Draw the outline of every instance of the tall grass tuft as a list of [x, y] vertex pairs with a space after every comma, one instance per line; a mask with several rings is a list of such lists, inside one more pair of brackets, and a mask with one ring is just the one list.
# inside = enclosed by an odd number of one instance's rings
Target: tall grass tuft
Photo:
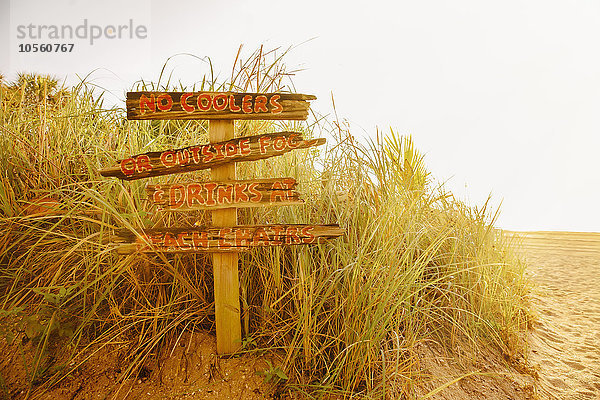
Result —
[[[419, 367], [414, 346], [431, 339], [446, 345], [493, 346], [510, 355], [521, 351], [520, 333], [529, 321], [525, 299], [528, 288], [520, 261], [513, 257], [501, 234], [493, 226], [495, 217], [485, 204], [481, 208], [466, 206], [433, 181], [410, 137], [402, 137], [393, 132], [362, 144], [355, 140], [346, 126], [317, 117], [313, 123], [236, 121], [237, 134], [246, 135], [288, 129], [302, 130], [306, 136], [327, 134], [332, 138], [325, 151], [301, 150], [276, 158], [238, 165], [239, 179], [294, 176], [307, 203], [301, 206], [238, 210], [240, 223], [339, 223], [346, 232], [345, 238], [314, 246], [262, 249], [243, 254], [240, 263], [242, 318], [245, 343], [256, 343], [260, 349], [277, 352], [290, 379], [287, 388], [315, 396], [328, 393], [376, 398], [411, 395]], [[208, 141], [206, 121], [127, 121], [121, 108], [104, 108], [102, 99], [85, 82], [65, 90], [53, 78], [23, 75], [14, 84], [1, 84], [0, 187], [0, 305], [3, 315], [21, 314], [24, 333], [37, 344], [36, 358], [30, 372], [30, 389], [55, 385], [104, 345], [120, 341], [129, 344], [126, 374], [132, 376], [160, 350], [162, 344], [186, 330], [213, 329], [214, 311], [210, 258], [205, 255], [173, 255], [165, 254], [118, 256], [111, 250], [110, 235], [117, 228], [139, 229], [166, 226], [186, 226], [209, 221], [208, 213], [156, 213], [144, 199], [144, 181], [123, 182], [99, 177], [98, 170], [128, 155]], [[285, 91], [292, 87], [280, 54], [260, 49], [244, 60], [240, 50], [228, 82], [218, 83], [211, 73], [196, 90]], [[72, 344], [64, 362], [76, 361], [73, 368], [53, 369], [46, 355], [51, 344], [60, 335]], [[155, 182], [209, 179], [206, 171], [150, 179]], [[140, 82], [135, 89], [183, 88], [161, 77], [158, 84]]]

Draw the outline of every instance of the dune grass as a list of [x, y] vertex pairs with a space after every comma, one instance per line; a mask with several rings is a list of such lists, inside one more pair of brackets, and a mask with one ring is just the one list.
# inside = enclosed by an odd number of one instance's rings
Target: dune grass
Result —
[[[414, 350], [417, 344], [431, 339], [447, 345], [494, 346], [510, 356], [521, 352], [520, 335], [528, 321], [526, 298], [528, 288], [522, 265], [493, 225], [495, 216], [488, 209], [467, 206], [434, 183], [411, 139], [389, 132], [363, 144], [354, 139], [348, 128], [335, 121], [314, 117], [312, 122], [236, 122], [236, 133], [243, 135], [294, 129], [309, 135], [330, 137], [326, 149], [296, 151], [277, 158], [238, 165], [238, 178], [295, 177], [306, 205], [238, 210], [240, 224], [284, 223], [341, 224], [346, 237], [316, 246], [262, 249], [241, 255], [240, 275], [244, 352], [272, 350], [281, 355], [281, 368], [290, 377], [286, 388], [316, 397], [326, 393], [373, 398], [405, 395], [410, 397], [417, 382], [419, 363]], [[175, 255], [163, 254], [118, 256], [111, 250], [110, 235], [117, 228], [139, 229], [166, 226], [186, 226], [209, 221], [208, 212], [157, 213], [145, 201], [144, 184], [209, 178], [206, 171], [127, 182], [99, 177], [98, 170], [125, 156], [149, 151], [208, 142], [206, 121], [126, 121], [123, 108], [104, 109], [102, 99], [86, 83], [60, 90], [53, 79], [23, 75], [17, 83], [1, 85], [0, 188], [0, 309], [3, 316], [20, 315], [22, 331], [38, 345], [30, 376], [30, 389], [48, 388], [60, 381], [104, 344], [126, 340], [130, 347], [126, 375], [131, 376], [167, 342], [186, 330], [213, 329], [212, 269], [207, 255]], [[238, 56], [229, 81], [220, 84], [210, 75], [195, 90], [277, 91], [290, 89], [281, 56], [261, 49], [245, 60]], [[46, 356], [51, 343], [61, 336], [70, 342], [62, 370], [53, 367]], [[161, 74], [158, 84], [140, 82], [138, 89], [178, 88]]]

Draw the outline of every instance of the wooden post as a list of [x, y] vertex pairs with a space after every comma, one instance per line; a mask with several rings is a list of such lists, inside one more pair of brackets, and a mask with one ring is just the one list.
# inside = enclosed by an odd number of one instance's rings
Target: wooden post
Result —
[[[217, 354], [222, 355], [234, 353], [241, 347], [241, 327], [239, 293], [238, 260], [238, 253], [221, 254], [213, 253], [213, 260], [215, 313], [217, 344]], [[221, 142], [234, 138], [234, 120], [214, 120], [209, 122], [209, 138], [211, 143]], [[212, 222], [214, 227], [224, 227], [237, 225], [237, 212], [236, 208], [212, 210]], [[236, 171], [235, 162], [212, 168], [210, 177], [214, 181], [231, 181], [236, 179]]]

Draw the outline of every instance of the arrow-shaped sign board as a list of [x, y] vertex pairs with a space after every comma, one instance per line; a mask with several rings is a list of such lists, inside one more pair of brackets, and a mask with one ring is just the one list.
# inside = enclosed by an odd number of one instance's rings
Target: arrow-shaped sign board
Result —
[[126, 254], [137, 252], [150, 253], [159, 251], [163, 252], [178, 253], [235, 252], [246, 251], [256, 247], [311, 244], [318, 243], [324, 240], [342, 236], [345, 232], [336, 225], [322, 225], [283, 224], [275, 225], [239, 226], [212, 228], [171, 228], [144, 230], [140, 237], [128, 230], [118, 232], [113, 241], [120, 244], [117, 248], [117, 253]]
[[107, 177], [115, 177], [126, 180], [134, 180], [144, 178], [211, 168], [234, 162], [259, 160], [281, 155], [293, 150], [307, 148], [324, 144], [327, 139], [323, 138], [304, 140], [300, 133], [292, 132], [280, 132], [276, 133], [235, 138], [227, 141], [158, 152], [151, 152], [133, 156], [119, 161], [116, 165], [101, 170], [100, 175]]

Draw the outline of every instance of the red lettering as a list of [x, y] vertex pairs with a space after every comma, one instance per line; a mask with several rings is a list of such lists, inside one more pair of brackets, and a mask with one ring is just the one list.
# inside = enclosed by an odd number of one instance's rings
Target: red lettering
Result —
[[272, 241], [273, 246], [274, 245], [279, 245], [283, 244], [283, 238], [281, 237], [285, 230], [285, 228], [281, 226], [272, 226], [271, 228], [274, 232], [274, 237]]
[[248, 184], [235, 184], [235, 202], [238, 203], [242, 202], [246, 202], [249, 200], [249, 196], [245, 193], [243, 192], [248, 188]]
[[252, 246], [252, 230], [247, 228], [238, 228], [235, 232], [235, 246], [238, 247], [248, 247]]
[[314, 229], [314, 227], [312, 226], [308, 226], [303, 228], [302, 228], [301, 232], [302, 238], [302, 242], [306, 244], [309, 244], [315, 242], [315, 236], [311, 233]]
[[207, 248], [208, 246], [208, 232], [204, 231], [198, 232], [199, 231], [195, 231], [193, 232], [192, 233], [192, 244], [195, 249], [203, 248]]
[[153, 245], [163, 246], [164, 244], [164, 237], [162, 234], [158, 233], [154, 234], [145, 235], [148, 240]]
[[200, 156], [199, 151], [200, 153], [200, 147], [196, 146], [188, 150], [192, 152], [192, 158], [194, 163], [198, 164], [200, 161]]
[[188, 207], [192, 208], [195, 203], [200, 205], [204, 204], [204, 199], [201, 194], [203, 187], [201, 184], [193, 183], [187, 185], [187, 203]]
[[120, 169], [123, 174], [127, 176], [129, 176], [133, 175], [136, 169], [136, 163], [134, 159], [132, 158], [128, 158], [123, 160], [120, 162]]
[[274, 182], [271, 188], [272, 190], [270, 196], [270, 202], [272, 203], [277, 202], [277, 200], [283, 201], [285, 198], [285, 192], [281, 183], [281, 182], [277, 181], [275, 182]]
[[218, 185], [215, 183], [207, 183], [203, 185], [207, 189], [206, 205], [211, 206], [216, 204], [215, 199], [215, 189]]
[[250, 143], [250, 139], [246, 139], [241, 139], [239, 142], [240, 153], [243, 155], [249, 155], [251, 152]]
[[214, 157], [214, 155], [210, 149], [211, 146], [209, 145], [204, 145], [206, 146], [202, 146], [201, 151], [202, 155], [204, 156], [202, 162], [205, 163], [210, 162]]
[[287, 189], [292, 189], [296, 183], [296, 180], [292, 178], [283, 178], [282, 181], [283, 187]]
[[266, 149], [270, 144], [270, 137], [268, 136], [263, 136], [259, 138], [259, 142], [260, 150], [261, 154], [262, 154], [266, 153]]
[[261, 201], [262, 199], [262, 193], [256, 189], [260, 185], [257, 183], [252, 183], [248, 185], [248, 190], [251, 194], [250, 201], [253, 202], [257, 203]]
[[153, 203], [157, 204], [161, 204], [163, 203], [163, 199], [164, 191], [162, 190], [160, 185], [155, 185], [154, 188], [153, 196], [152, 197]]
[[241, 108], [235, 104], [235, 97], [234, 95], [230, 95], [229, 98], [229, 107], [230, 111], [234, 112], [238, 112], [241, 111]]
[[[172, 107], [173, 103], [171, 96], [167, 94], [162, 94], [157, 97], [157, 107], [162, 111], [170, 111]], [[165, 103], [162, 102], [165, 101]]]
[[166, 232], [164, 236], [164, 241], [163, 245], [168, 248], [172, 247], [176, 248], [178, 245], [176, 237], [175, 237], [170, 233]]
[[302, 243], [302, 241], [297, 232], [299, 228], [291, 226], [288, 226], [286, 230], [286, 239], [285, 243], [289, 245], [290, 244], [298, 244]]
[[140, 97], [139, 106], [140, 113], [142, 116], [145, 112], [145, 108], [152, 112], [155, 112], [156, 110], [155, 98], [153, 94], [149, 98], [142, 94]]
[[185, 149], [178, 151], [176, 154], [176, 159], [177, 159], [176, 163], [179, 165], [185, 165], [189, 163], [189, 153], [187, 149]]
[[[230, 247], [235, 244], [230, 242], [232, 241], [226, 239], [231, 239], [232, 233], [232, 229], [230, 228], [223, 228], [219, 230], [219, 234], [218, 247], [221, 248], [230, 248]], [[235, 240], [235, 237], [232, 238]]]
[[181, 207], [185, 203], [186, 197], [186, 188], [182, 185], [178, 184], [176, 185], [172, 185], [169, 190], [169, 207], [172, 209], [176, 209]]
[[[213, 107], [215, 111], [222, 111], [226, 109], [228, 103], [227, 96], [228, 95], [223, 94], [219, 94], [214, 97], [213, 102]], [[219, 100], [223, 100], [221, 104], [219, 104]]]
[[193, 246], [187, 240], [191, 239], [190, 238], [189, 233], [185, 232], [177, 234], [177, 242], [180, 249], [183, 250], [189, 249]]
[[185, 93], [181, 95], [180, 101], [182, 108], [183, 109], [187, 112], [192, 112], [194, 111], [194, 107], [189, 105], [187, 102], [187, 99], [192, 96], [193, 96], [193, 93]]
[[278, 136], [280, 137], [276, 137], [273, 141], [273, 148], [278, 151], [281, 151], [285, 149], [286, 145], [286, 138], [282, 136]]
[[242, 99], [242, 109], [244, 113], [252, 113], [252, 96], [250, 95], [245, 95]]
[[238, 149], [235, 143], [229, 143], [229, 142], [225, 144], [225, 152], [227, 157], [231, 157], [237, 154], [238, 153]]
[[[210, 94], [204, 93], [199, 95], [197, 101], [198, 109], [202, 111], [206, 111], [210, 110], [212, 102], [212, 98]], [[206, 104], [204, 102], [205, 100]]]
[[215, 161], [218, 160], [225, 158], [225, 154], [223, 153], [222, 148], [225, 146], [222, 144], [214, 144], [213, 147], [216, 151], [216, 154]]
[[291, 148], [297, 148], [302, 140], [302, 139], [298, 134], [294, 133], [295, 134], [291, 134], [288, 138], [288, 146]]
[[280, 99], [280, 95], [273, 95], [270, 100], [270, 102], [269, 102], [272, 107], [271, 112], [275, 114], [280, 113], [283, 111], [283, 107], [282, 106], [278, 101]]
[[254, 112], [258, 113], [259, 112], [268, 112], [267, 105], [267, 97], [263, 95], [260, 95], [255, 98], [254, 111]]
[[141, 173], [145, 171], [152, 171], [152, 167], [150, 163], [150, 159], [148, 155], [141, 155], [137, 157], [136, 162], [136, 168], [138, 173]]
[[162, 153], [161, 154], [160, 159], [163, 166], [170, 168], [176, 165], [175, 155], [173, 151], [166, 151]]
[[233, 201], [233, 186], [231, 185], [223, 185], [218, 187], [217, 192], [217, 202], [218, 204], [222, 204], [226, 203], [231, 204]]
[[268, 246], [270, 241], [269, 236], [265, 230], [264, 228], [260, 227], [256, 228], [253, 239], [253, 244], [256, 246]]

